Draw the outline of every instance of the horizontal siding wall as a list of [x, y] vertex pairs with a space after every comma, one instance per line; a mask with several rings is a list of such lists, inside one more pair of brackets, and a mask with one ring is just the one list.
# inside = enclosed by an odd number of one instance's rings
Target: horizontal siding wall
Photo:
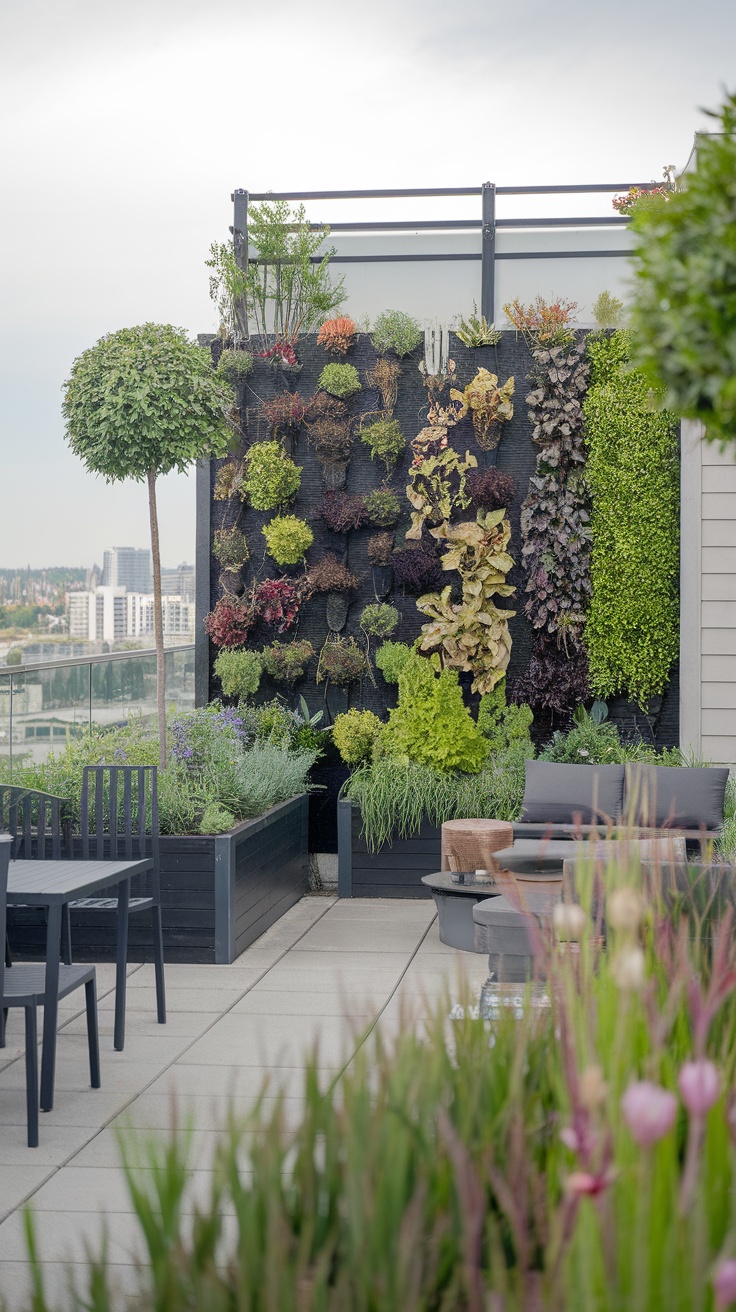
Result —
[[736, 464], [732, 450], [721, 452], [718, 446], [699, 441], [696, 453], [699, 459], [700, 534], [683, 534], [683, 558], [696, 542], [699, 556], [699, 598], [684, 598], [682, 625], [688, 625], [698, 614], [700, 621], [699, 677], [685, 695], [698, 697], [699, 749], [703, 756], [720, 763], [736, 764]]

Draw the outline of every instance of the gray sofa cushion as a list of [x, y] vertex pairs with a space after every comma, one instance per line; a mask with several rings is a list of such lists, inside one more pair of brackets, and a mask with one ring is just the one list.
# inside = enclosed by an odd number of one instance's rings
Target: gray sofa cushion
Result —
[[626, 766], [626, 781], [624, 801], [624, 814], [626, 819], [638, 824], [654, 827], [674, 827], [695, 830], [703, 827], [707, 830], [717, 829], [722, 825], [725, 793], [729, 772], [728, 767], [664, 767], [629, 762]]
[[624, 785], [624, 765], [574, 765], [552, 762], [528, 760], [525, 764], [526, 772], [522, 817], [522, 822], [559, 824], [592, 823], [618, 820], [622, 812]]

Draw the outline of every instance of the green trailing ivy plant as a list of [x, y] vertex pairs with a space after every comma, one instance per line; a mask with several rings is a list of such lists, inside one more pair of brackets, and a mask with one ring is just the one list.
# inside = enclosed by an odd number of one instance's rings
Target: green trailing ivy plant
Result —
[[461, 578], [461, 599], [454, 602], [452, 586], [448, 585], [439, 593], [424, 595], [417, 600], [417, 608], [430, 619], [428, 624], [422, 625], [420, 651], [438, 650], [442, 666], [473, 673], [472, 692], [489, 693], [505, 674], [511, 653], [511, 637], [507, 621], [517, 612], [499, 609], [493, 601], [494, 595], [509, 596], [516, 590], [504, 580], [514, 563], [506, 549], [510, 536], [510, 526], [504, 509], [492, 512], [479, 512], [476, 521], [451, 525], [446, 523], [431, 531], [433, 536], [449, 546], [442, 559], [442, 570], [457, 570]]
[[679, 469], [676, 420], [658, 407], [662, 398], [653, 395], [646, 375], [628, 365], [629, 337], [625, 332], [590, 337], [591, 387], [583, 407], [589, 453], [587, 471], [592, 497], [592, 595], [585, 631], [592, 689], [604, 699], [623, 693], [645, 707], [649, 699], [663, 692], [679, 646], [678, 572], [679, 568]]

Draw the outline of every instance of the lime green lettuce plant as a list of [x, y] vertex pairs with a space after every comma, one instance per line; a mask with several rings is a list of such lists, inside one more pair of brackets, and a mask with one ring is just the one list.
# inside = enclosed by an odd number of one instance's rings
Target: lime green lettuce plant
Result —
[[345, 713], [338, 715], [335, 719], [332, 732], [333, 740], [342, 760], [351, 767], [359, 766], [370, 759], [375, 741], [384, 729], [384, 724], [375, 714], [367, 710], [353, 708]]
[[340, 399], [346, 399], [360, 391], [362, 386], [357, 369], [351, 364], [330, 363], [324, 366], [319, 377], [318, 386], [326, 392]]
[[734, 178], [736, 174], [736, 95], [730, 94], [713, 118], [713, 134], [696, 137], [696, 167], [680, 180], [680, 190], [667, 194], [667, 202], [636, 212], [632, 224], [637, 239], [635, 296], [631, 316], [635, 359], [655, 387], [663, 389], [663, 403], [677, 415], [699, 420], [705, 425], [707, 437], [733, 443], [736, 435], [736, 248], [734, 241]]
[[248, 451], [245, 475], [241, 485], [241, 495], [248, 500], [254, 509], [264, 511], [272, 510], [287, 503], [296, 493], [300, 487], [302, 469], [287, 456], [281, 443], [276, 441], [254, 443]]
[[157, 478], [174, 470], [182, 472], [202, 457], [224, 456], [233, 438], [229, 417], [234, 401], [231, 385], [212, 370], [210, 352], [189, 342], [185, 332], [170, 325], [149, 323], [108, 334], [76, 359], [64, 387], [63, 411], [68, 445], [89, 471], [103, 476], [107, 483], [129, 479], [147, 483], [152, 556], [154, 603], [154, 635], [157, 659], [157, 703], [161, 769], [166, 764], [166, 712], [160, 552], [156, 489]]
[[313, 532], [305, 521], [293, 515], [275, 517], [262, 527], [262, 533], [266, 540], [267, 550], [270, 556], [281, 566], [294, 565], [304, 558], [306, 552], [313, 543]]
[[473, 773], [480, 769], [488, 753], [488, 744], [465, 705], [456, 670], [441, 670], [438, 657], [426, 658], [413, 654], [405, 662], [398, 678], [399, 699], [397, 707], [391, 710], [387, 726], [381, 737], [381, 748], [384, 753], [429, 765], [440, 771], [455, 770]]
[[245, 698], [255, 695], [259, 687], [263, 665], [260, 653], [252, 650], [242, 648], [237, 650], [221, 649], [214, 664], [214, 673], [220, 681], [223, 693], [228, 697]]
[[593, 691], [604, 699], [622, 693], [644, 706], [651, 697], [663, 692], [679, 648], [679, 466], [676, 422], [671, 414], [660, 409], [644, 374], [628, 365], [629, 339], [625, 332], [589, 339], [588, 350], [591, 363], [591, 385], [584, 403], [585, 432], [589, 451], [586, 472], [592, 498], [592, 593], [584, 634]]
[[531, 758], [534, 753], [529, 733], [533, 722], [533, 713], [530, 707], [524, 703], [517, 705], [508, 705], [506, 698], [506, 681], [504, 676], [496, 685], [492, 691], [483, 695], [480, 700], [477, 718], [477, 725], [488, 741], [490, 754], [494, 755], [517, 745]]

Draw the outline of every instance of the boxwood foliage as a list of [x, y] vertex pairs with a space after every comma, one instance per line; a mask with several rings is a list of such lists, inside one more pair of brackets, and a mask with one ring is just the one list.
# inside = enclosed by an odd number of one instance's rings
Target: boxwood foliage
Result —
[[644, 706], [650, 697], [663, 692], [678, 650], [679, 470], [677, 455], [677, 422], [671, 414], [662, 410], [643, 373], [629, 366], [630, 336], [622, 330], [611, 335], [594, 334], [587, 340], [591, 368], [591, 386], [583, 406], [588, 452], [587, 476], [592, 495], [592, 596], [585, 632], [593, 691], [607, 698], [622, 693]]

